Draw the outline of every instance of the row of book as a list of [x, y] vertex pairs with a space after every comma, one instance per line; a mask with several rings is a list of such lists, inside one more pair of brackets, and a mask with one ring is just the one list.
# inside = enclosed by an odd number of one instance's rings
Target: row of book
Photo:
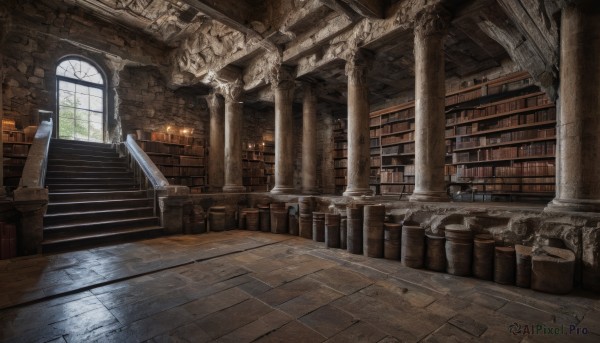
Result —
[[554, 111], [536, 111], [538, 112], [527, 114], [515, 115], [492, 121], [478, 122], [446, 129], [446, 137], [466, 135], [492, 130], [501, 129], [518, 128], [519, 125], [524, 125], [538, 123], [542, 123], [556, 120], [556, 116]]
[[204, 178], [198, 177], [196, 178], [174, 178], [168, 179], [168, 180], [170, 184], [186, 186], [191, 187], [197, 187], [204, 186], [205, 182]]
[[[550, 104], [549, 99], [544, 95], [538, 95], [536, 96], [498, 103], [480, 108], [462, 110], [462, 111], [447, 115], [446, 120], [446, 126], [454, 125], [458, 125], [466, 121], [470, 121], [476, 119], [483, 119], [486, 117], [513, 111]], [[547, 109], [550, 111], [555, 109]]]
[[388, 124], [382, 126], [381, 131], [382, 134], [389, 134], [399, 132], [399, 131], [414, 130], [415, 126], [415, 125], [414, 121], [405, 121], [403, 122], [395, 122]]
[[445, 106], [451, 106], [460, 103], [476, 99], [482, 96], [482, 92], [481, 88], [476, 88], [476, 89], [469, 91], [452, 95], [446, 96], [445, 101]]
[[556, 149], [556, 143], [552, 141], [550, 142], [540, 142], [529, 144], [525, 144], [518, 146], [482, 149], [476, 151], [453, 153], [453, 163], [471, 162], [500, 160], [524, 157], [535, 157], [546, 156], [553, 157]]
[[265, 175], [265, 170], [261, 168], [244, 168], [243, 171], [243, 177], [264, 177]]
[[11, 155], [16, 156], [25, 157], [28, 155], [29, 149], [29, 145], [17, 144], [6, 144], [4, 145], [3, 146], [3, 151], [4, 155]]
[[188, 177], [192, 176], [199, 177], [203, 177], [204, 173], [204, 168], [200, 167], [183, 167], [164, 165], [157, 165], [158, 168], [165, 177]]
[[412, 193], [414, 190], [414, 185], [386, 185], [382, 184], [380, 187], [380, 191], [382, 195], [389, 194], [396, 194], [405, 193], [403, 194]]
[[381, 165], [381, 157], [379, 156], [371, 156], [370, 159], [370, 166], [373, 167], [380, 167]]
[[539, 179], [535, 176], [544, 177], [551, 177], [555, 175], [555, 165], [553, 162], [543, 161], [528, 161], [524, 162], [516, 162], [509, 166], [479, 166], [475, 167], [461, 166], [457, 168], [456, 174], [460, 177], [470, 177], [475, 178], [498, 177], [533, 177], [534, 181]]
[[347, 168], [347, 159], [336, 159], [338, 160], [334, 160], [334, 167], [337, 168]]
[[165, 143], [185, 145], [204, 145], [204, 140], [187, 136], [168, 133], [162, 132], [152, 132], [140, 130], [136, 131], [138, 141], [139, 140], [152, 141]]
[[415, 117], [415, 112], [414, 107], [413, 107], [387, 114], [381, 116], [381, 125], [391, 122], [400, 120], [404, 120], [411, 119]]
[[380, 174], [380, 177], [381, 183], [399, 183], [404, 182], [404, 173], [400, 171], [394, 171], [382, 170]]
[[381, 153], [384, 156], [390, 156], [407, 153], [414, 153], [415, 151], [415, 143], [413, 142], [411, 143], [407, 143], [400, 145], [387, 146], [382, 148]]
[[378, 143], [380, 142], [379, 138], [371, 138], [370, 141], [370, 146], [371, 148], [378, 147], [379, 147], [380, 144]]
[[553, 128], [524, 130], [500, 133], [488, 136], [464, 137], [457, 137], [455, 148], [460, 149], [483, 147], [490, 145], [505, 143], [509, 143], [515, 141], [545, 138], [555, 138], [556, 134], [556, 128], [552, 127]]
[[158, 165], [163, 165], [186, 166], [204, 166], [204, 158], [200, 157], [183, 156], [175, 155], [152, 155], [148, 155], [154, 163]]
[[348, 150], [334, 150], [334, 152], [333, 157], [338, 159], [341, 158], [346, 158], [348, 155]]
[[381, 141], [382, 145], [397, 144], [409, 142], [414, 141], [414, 131], [412, 132], [408, 132], [401, 134], [390, 136], [388, 136], [382, 137]]
[[141, 149], [148, 153], [159, 153], [177, 155], [199, 156], [203, 156], [205, 153], [204, 147], [200, 145], [189, 145], [185, 146], [173, 145], [165, 144], [161, 142], [149, 141], [138, 141], [138, 145], [139, 145]]
[[347, 149], [348, 147], [348, 143], [345, 141], [334, 142], [334, 148], [337, 149]]
[[371, 128], [370, 131], [370, 137], [373, 138], [379, 137], [381, 134], [381, 129], [379, 128]]

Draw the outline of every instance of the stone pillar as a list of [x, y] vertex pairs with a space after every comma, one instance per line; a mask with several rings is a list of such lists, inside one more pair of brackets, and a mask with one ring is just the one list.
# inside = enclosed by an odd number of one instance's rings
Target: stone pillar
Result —
[[293, 193], [294, 189], [293, 180], [293, 120], [293, 112], [292, 108], [295, 84], [290, 71], [286, 67], [280, 66], [272, 72], [271, 79], [271, 85], [274, 93], [275, 107], [275, 185], [270, 193], [276, 194]]
[[368, 56], [367, 52], [357, 49], [347, 61], [345, 69], [348, 80], [348, 113], [347, 117], [348, 121], [348, 140], [347, 187], [343, 194], [345, 196], [351, 196], [370, 195], [372, 192], [369, 186], [370, 166], [370, 139], [369, 116], [370, 106], [368, 96], [368, 89], [366, 81], [366, 76], [371, 56]]
[[556, 198], [548, 205], [547, 210], [566, 211], [600, 211], [600, 129], [600, 11], [595, 1], [580, 1], [577, 5], [569, 5], [563, 9], [561, 21], [560, 90], [558, 110], [557, 140], [560, 147], [557, 151], [556, 161], [557, 165], [557, 183]]
[[415, 26], [414, 50], [415, 60], [415, 189], [409, 201], [448, 201], [444, 176], [445, 156], [445, 80], [444, 57], [444, 40], [449, 22], [449, 14], [441, 9], [423, 11], [417, 16]]
[[210, 133], [209, 152], [208, 175], [208, 182], [211, 192], [217, 192], [221, 191], [224, 185], [224, 175], [225, 171], [224, 166], [224, 155], [225, 135], [224, 120], [225, 110], [223, 98], [216, 93], [212, 92], [206, 99], [210, 112]]
[[317, 98], [314, 85], [307, 83], [304, 86], [303, 109], [303, 121], [302, 152], [302, 192], [305, 194], [318, 194], [317, 185], [317, 124], [316, 120], [317, 114]]
[[224, 159], [225, 177], [223, 191], [228, 193], [243, 192], [244, 190], [242, 179], [242, 157], [241, 134], [241, 126], [243, 111], [243, 105], [241, 98], [243, 87], [240, 79], [227, 83], [221, 86], [223, 94], [225, 98], [225, 142]]

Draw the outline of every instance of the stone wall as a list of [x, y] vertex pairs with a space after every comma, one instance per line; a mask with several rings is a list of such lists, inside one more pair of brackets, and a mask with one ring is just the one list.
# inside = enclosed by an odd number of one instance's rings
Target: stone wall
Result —
[[205, 102], [197, 91], [183, 88], [175, 91], [168, 89], [165, 80], [155, 67], [125, 67], [119, 74], [120, 81], [117, 87], [117, 107], [116, 114], [121, 120], [123, 134], [133, 133], [138, 129], [149, 131], [166, 131], [168, 127], [172, 130], [192, 129], [191, 136], [198, 138], [207, 138], [209, 131], [209, 112]]

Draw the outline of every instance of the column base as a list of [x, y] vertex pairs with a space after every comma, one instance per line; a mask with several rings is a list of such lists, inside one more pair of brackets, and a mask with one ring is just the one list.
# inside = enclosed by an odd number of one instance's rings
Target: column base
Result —
[[225, 185], [222, 190], [225, 193], [241, 193], [245, 192], [245, 187], [237, 185]]
[[543, 211], [554, 212], [600, 212], [600, 200], [594, 200], [572, 199], [560, 199], [554, 198], [546, 207]]
[[302, 192], [302, 194], [311, 195], [317, 195], [321, 193], [318, 190], [314, 189], [303, 189]]
[[353, 189], [348, 188], [343, 192], [343, 196], [360, 196], [364, 195], [368, 196], [373, 195], [373, 191], [369, 188], [351, 188]]
[[293, 187], [281, 186], [276, 186], [269, 192], [272, 194], [290, 194], [295, 192], [295, 190]]
[[409, 201], [412, 202], [447, 202], [451, 200], [446, 192], [437, 192], [431, 191], [429, 192], [415, 192], [409, 197]]

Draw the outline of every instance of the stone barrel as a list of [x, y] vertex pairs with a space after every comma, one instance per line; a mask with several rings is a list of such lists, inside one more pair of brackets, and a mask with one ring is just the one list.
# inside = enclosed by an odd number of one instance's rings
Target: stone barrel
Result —
[[264, 232], [270, 232], [270, 216], [269, 205], [258, 205], [259, 215], [260, 230]]
[[446, 258], [447, 263], [446, 270], [449, 274], [460, 276], [467, 276], [471, 274], [471, 263], [473, 251], [473, 245], [472, 232], [466, 226], [458, 224], [450, 224], [445, 226], [445, 236], [446, 240], [445, 244]]
[[312, 238], [314, 241], [319, 242], [324, 242], [325, 240], [325, 213], [319, 212], [313, 212]]
[[425, 230], [419, 226], [407, 225], [403, 225], [402, 229], [401, 244], [401, 259], [403, 265], [412, 268], [422, 268], [424, 264], [425, 233]]
[[565, 294], [570, 292], [573, 288], [573, 283], [575, 263], [575, 255], [571, 250], [545, 246], [540, 248], [541, 252], [532, 257], [532, 269], [531, 288], [538, 291], [556, 294]]
[[358, 204], [353, 207], [347, 207], [347, 252], [355, 254], [363, 254], [363, 205]]
[[384, 258], [394, 260], [400, 260], [400, 249], [402, 228], [402, 224], [394, 223], [384, 223]]
[[312, 222], [313, 218], [312, 214], [308, 215], [304, 214], [300, 214], [299, 219], [299, 236], [303, 238], [312, 239]]
[[445, 272], [447, 263], [446, 261], [445, 242], [445, 237], [437, 235], [432, 235], [426, 234], [426, 248], [425, 265], [427, 269], [440, 272]]
[[384, 231], [385, 209], [385, 205], [368, 205], [364, 207], [363, 218], [363, 254], [369, 257], [382, 258], [384, 255]]
[[226, 210], [225, 206], [212, 206], [209, 210], [209, 230], [212, 232], [218, 232], [225, 231], [226, 217]]
[[494, 282], [501, 284], [509, 285], [513, 285], [515, 282], [515, 264], [516, 266], [515, 249], [512, 247], [495, 247], [494, 274]]
[[285, 203], [279, 202], [275, 202], [270, 204], [270, 228], [272, 233], [281, 234], [287, 233], [287, 229], [288, 213]]
[[473, 275], [477, 278], [490, 281], [493, 280], [494, 272], [494, 265], [495, 243], [491, 235], [476, 235], [474, 240], [473, 257]]
[[250, 231], [255, 231], [259, 230], [259, 210], [257, 209], [246, 209], [245, 212], [245, 221], [246, 229]]
[[521, 245], [515, 245], [516, 259], [516, 277], [515, 282], [516, 286], [524, 288], [530, 288], [531, 284], [532, 257], [532, 247], [525, 246]]
[[335, 214], [327, 213], [325, 216], [325, 242], [327, 247], [332, 248], [340, 248], [340, 225], [341, 217], [339, 214]]

